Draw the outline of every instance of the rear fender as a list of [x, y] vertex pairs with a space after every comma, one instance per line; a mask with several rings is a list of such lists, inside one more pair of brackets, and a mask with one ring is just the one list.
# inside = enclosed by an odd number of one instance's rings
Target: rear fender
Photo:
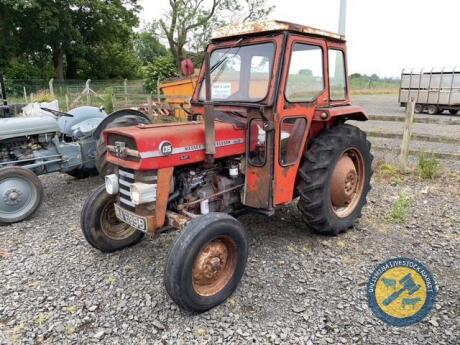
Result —
[[133, 115], [141, 117], [147, 121], [146, 123], [151, 123], [151, 121], [147, 115], [137, 110], [129, 109], [123, 109], [116, 111], [107, 116], [99, 125], [96, 129], [93, 134], [93, 138], [96, 140], [100, 137], [101, 133], [107, 128], [108, 124], [126, 115]]
[[363, 108], [359, 106], [349, 105], [345, 106], [322, 108], [317, 108], [313, 117], [313, 121], [320, 122], [334, 123], [338, 120], [342, 120], [345, 122], [346, 120], [367, 121], [368, 119]]

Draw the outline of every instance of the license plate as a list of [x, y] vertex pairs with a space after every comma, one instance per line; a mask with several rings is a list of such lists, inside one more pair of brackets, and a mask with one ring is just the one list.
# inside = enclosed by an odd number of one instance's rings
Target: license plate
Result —
[[148, 225], [147, 218], [145, 217], [140, 216], [132, 212], [126, 210], [122, 208], [116, 204], [114, 204], [116, 217], [121, 221], [129, 225], [134, 228], [143, 232], [147, 232], [148, 230]]

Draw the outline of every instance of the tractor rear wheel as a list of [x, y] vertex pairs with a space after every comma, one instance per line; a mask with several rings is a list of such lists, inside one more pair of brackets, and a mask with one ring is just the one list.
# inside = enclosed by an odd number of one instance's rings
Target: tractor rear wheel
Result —
[[188, 224], [171, 248], [166, 265], [164, 276], [164, 281], [167, 292], [174, 302], [183, 309], [195, 312], [202, 312], [212, 308], [222, 303], [234, 292], [242, 277], [245, 269], [248, 253], [248, 241], [246, 233], [241, 223], [231, 216], [221, 213], [211, 213], [194, 219]]
[[[133, 126], [140, 124], [149, 124], [151, 123], [145, 115], [139, 112], [134, 110], [129, 109], [125, 110], [118, 111], [109, 115], [108, 119], [113, 118], [113, 120], [106, 123], [103, 130], [113, 128]], [[114, 173], [114, 166], [106, 161], [106, 145], [101, 134], [98, 138], [97, 138], [96, 145], [96, 153], [95, 162], [97, 170], [102, 177]]]
[[137, 243], [144, 237], [144, 233], [120, 221], [116, 218], [114, 204], [116, 201], [116, 196], [108, 194], [105, 189], [105, 185], [102, 185], [92, 192], [85, 202], [81, 212], [80, 224], [85, 238], [90, 245], [103, 252], [112, 252], [119, 250]]
[[305, 221], [311, 230], [319, 234], [336, 235], [353, 226], [355, 220], [361, 216], [361, 211], [366, 202], [366, 197], [370, 189], [371, 168], [373, 157], [370, 152], [370, 143], [366, 138], [366, 134], [357, 127], [349, 125], [338, 125], [323, 133], [313, 139], [309, 148], [305, 153], [303, 163], [299, 171], [299, 180], [296, 189], [300, 197], [298, 205]]
[[0, 169], [0, 224], [9, 224], [19, 222], [31, 216], [37, 210], [41, 203], [43, 198], [43, 187], [39, 178], [31, 171], [25, 168], [19, 167], [7, 167]]

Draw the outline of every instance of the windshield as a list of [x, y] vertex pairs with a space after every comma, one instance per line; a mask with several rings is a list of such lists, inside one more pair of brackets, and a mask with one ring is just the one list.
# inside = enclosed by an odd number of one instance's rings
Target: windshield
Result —
[[[246, 46], [218, 49], [212, 52], [210, 59], [211, 83], [211, 92], [212, 96], [211, 100], [218, 101], [229, 101], [256, 102], [265, 98], [267, 94], [273, 65], [275, 47], [273, 43], [265, 43]], [[205, 79], [201, 85], [200, 96], [200, 100], [205, 100]]]

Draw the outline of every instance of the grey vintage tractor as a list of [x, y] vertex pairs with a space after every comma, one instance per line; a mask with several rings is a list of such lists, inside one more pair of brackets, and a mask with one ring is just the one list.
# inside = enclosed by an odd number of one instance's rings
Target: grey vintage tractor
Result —
[[105, 155], [106, 150], [101, 134], [104, 129], [151, 123], [150, 119], [144, 114], [138, 111], [130, 109], [119, 110], [109, 115], [101, 108], [86, 106], [76, 108], [66, 113], [42, 107], [46, 115], [30, 117], [9, 117], [8, 105], [6, 99], [3, 79], [0, 75], [0, 99], [2, 103], [1, 111], [4, 116], [0, 117], [0, 224], [7, 224], [21, 221], [32, 215], [40, 206], [43, 196], [43, 189], [40, 179], [36, 176], [54, 172], [66, 173], [76, 178], [83, 178], [99, 173], [104, 176], [112, 170], [112, 166], [106, 162]]

